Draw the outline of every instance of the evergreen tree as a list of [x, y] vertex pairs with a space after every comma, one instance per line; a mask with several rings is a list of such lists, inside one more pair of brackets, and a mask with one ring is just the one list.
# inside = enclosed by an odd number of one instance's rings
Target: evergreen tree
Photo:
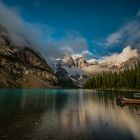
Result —
[[127, 68], [123, 71], [117, 72], [102, 72], [102, 73], [95, 76], [88, 80], [84, 86], [84, 88], [92, 89], [93, 88], [103, 88], [103, 89], [107, 88], [111, 89], [114, 88], [119, 88], [136, 89], [140, 89], [140, 61], [138, 62], [131, 68], [125, 67]]

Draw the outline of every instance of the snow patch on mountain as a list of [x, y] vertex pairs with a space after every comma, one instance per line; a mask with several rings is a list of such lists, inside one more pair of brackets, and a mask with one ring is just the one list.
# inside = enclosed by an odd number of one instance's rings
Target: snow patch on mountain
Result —
[[[131, 46], [127, 46], [127, 47], [123, 49], [121, 53], [116, 53], [110, 56], [106, 56], [101, 58], [102, 59], [94, 59], [94, 58], [87, 60], [81, 55], [77, 54], [70, 56], [66, 56], [62, 59], [58, 59], [57, 62], [62, 65], [62, 69], [63, 68], [67, 71], [69, 76], [73, 81], [75, 83], [78, 85], [82, 86], [87, 79], [92, 75], [94, 75], [100, 73], [104, 71], [117, 71], [121, 69], [122, 70], [128, 66], [129, 66], [132, 61], [131, 59], [133, 59], [134, 62], [135, 60], [135, 58], [139, 58], [139, 53], [137, 49], [132, 49]], [[128, 63], [125, 63], [126, 62]]]

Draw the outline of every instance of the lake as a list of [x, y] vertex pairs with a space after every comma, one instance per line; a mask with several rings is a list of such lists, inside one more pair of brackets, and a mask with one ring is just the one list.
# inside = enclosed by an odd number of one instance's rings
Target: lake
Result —
[[1, 89], [0, 92], [0, 140], [36, 140], [68, 140], [66, 139], [75, 140], [132, 140], [136, 140], [140, 139], [140, 105], [118, 106], [115, 101], [118, 96], [123, 95], [123, 96], [133, 98], [133, 93], [128, 92], [116, 91], [106, 91], [86, 90], [78, 89], [74, 90], [40, 89]]

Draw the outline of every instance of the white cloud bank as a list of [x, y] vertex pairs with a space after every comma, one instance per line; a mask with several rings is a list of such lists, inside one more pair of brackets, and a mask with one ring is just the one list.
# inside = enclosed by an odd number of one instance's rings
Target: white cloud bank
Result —
[[[56, 40], [52, 37], [55, 32], [56, 32], [54, 28], [50, 27], [47, 25], [42, 24], [38, 23], [32, 23], [28, 21], [24, 20], [18, 11], [11, 7], [6, 6], [4, 3], [0, 2], [0, 24], [7, 28], [9, 32], [11, 37], [16, 45], [18, 46], [22, 46], [27, 45], [26, 39], [27, 40], [31, 43], [34, 48], [41, 52], [41, 53], [49, 62], [56, 60], [56, 58], [60, 58], [67, 54], [71, 55], [72, 54], [78, 54], [82, 52], [87, 55], [89, 54], [90, 56], [90, 52], [87, 51], [88, 45], [87, 40], [77, 32], [67, 32], [58, 40]], [[45, 40], [44, 38], [45, 36]]]
[[41, 38], [43, 34], [42, 32], [42, 28], [46, 28], [46, 30], [48, 30], [48, 26], [46, 25], [42, 25], [38, 23], [35, 23], [33, 24], [27, 21], [23, 20], [23, 19], [17, 11], [18, 10], [13, 10], [15, 9], [11, 7], [11, 8], [5, 5], [1, 2], [0, 3], [0, 24], [4, 26], [8, 31], [12, 37], [12, 38], [17, 44], [22, 46], [24, 44], [20, 44], [21, 42], [21, 41], [25, 43], [27, 42], [23, 39], [27, 39], [33, 43], [36, 44], [37, 42], [36, 40]]
[[131, 46], [126, 46], [128, 47], [124, 48], [120, 54], [118, 53], [114, 54], [110, 56], [103, 57], [99, 62], [100, 63], [104, 63], [109, 65], [110, 64], [120, 65], [122, 63], [127, 61], [128, 59], [133, 58], [139, 57], [138, 50], [136, 49], [131, 49]]
[[89, 63], [93, 63], [95, 65], [90, 65], [89, 67], [85, 67], [81, 69], [84, 71], [84, 72], [93, 74], [98, 73], [103, 71], [107, 71], [109, 70], [108, 67], [103, 67], [107, 65], [109, 66], [112, 65], [119, 66], [124, 62], [125, 62], [131, 58], [140, 58], [140, 57], [139, 53], [137, 49], [131, 49], [131, 46], [128, 46], [124, 48], [121, 53], [117, 53], [110, 55], [112, 56], [108, 56], [102, 57], [102, 58], [98, 60], [96, 59], [92, 59], [88, 60]]
[[[58, 40], [56, 40], [52, 37], [55, 32], [56, 32], [55, 29], [46, 25], [38, 23], [31, 23], [28, 21], [24, 20], [18, 11], [13, 9], [13, 7], [9, 7], [4, 4], [4, 3], [0, 2], [0, 24], [1, 24], [7, 28], [10, 33], [11, 36], [15, 43], [19, 46], [24, 46], [26, 42], [25, 40], [28, 40], [32, 43], [34, 48], [41, 52], [41, 53], [45, 58], [51, 62], [52, 61], [56, 60], [57, 58], [61, 58], [65, 55], [71, 55], [74, 57], [79, 57], [77, 56], [86, 57], [94, 57], [94, 55], [89, 51], [88, 50], [88, 43], [86, 39], [83, 36], [76, 32], [66, 32], [63, 37]], [[132, 20], [125, 24], [115, 32], [108, 35], [103, 42], [101, 42], [98, 44], [108, 47], [125, 42], [125, 43], [136, 44], [136, 48], [139, 48], [140, 44], [140, 23], [139, 25], [140, 16], [139, 11], [136, 16]], [[118, 63], [123, 61], [129, 57], [137, 55], [136, 54], [136, 50], [131, 50], [131, 47], [126, 47], [121, 54], [113, 54], [112, 56], [104, 57], [102, 58], [102, 62], [109, 62], [118, 60]], [[45, 41], [43, 40], [42, 42], [42, 37], [43, 39], [45, 35]]]
[[75, 59], [79, 57], [85, 57], [83, 58], [89, 57], [87, 56], [93, 57], [93, 52], [92, 54], [89, 50], [85, 50], [85, 51], [80, 52], [82, 53], [73, 54], [71, 55], [73, 59]]

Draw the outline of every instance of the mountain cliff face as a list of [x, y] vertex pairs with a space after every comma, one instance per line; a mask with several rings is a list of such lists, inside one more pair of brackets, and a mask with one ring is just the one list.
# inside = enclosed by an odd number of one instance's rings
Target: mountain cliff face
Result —
[[79, 68], [81, 68], [89, 66], [91, 63], [88, 63], [85, 59], [84, 57], [78, 57], [74, 59], [75, 58], [71, 58], [73, 57], [69, 55], [65, 56], [64, 57], [64, 58], [58, 60], [58, 64], [61, 64], [62, 66], [66, 66], [70, 68], [74, 67]]
[[[61, 65], [61, 69], [62, 67], [67, 73], [66, 75], [69, 77], [75, 86], [80, 87], [82, 87], [87, 79], [89, 78], [89, 75], [83, 71], [82, 72], [82, 68], [87, 67], [91, 64], [87, 62], [84, 58], [85, 57], [78, 57], [74, 59], [72, 56], [66, 56], [62, 59], [59, 59], [57, 62], [58, 65]], [[57, 73], [59, 73], [58, 70]]]
[[70, 67], [75, 67], [75, 63], [72, 57], [70, 56], [64, 56], [64, 59], [62, 60], [62, 64]]
[[[3, 77], [3, 87], [7, 80], [7, 79], [15, 82], [18, 86], [25, 87], [49, 87], [56, 85], [57, 81], [57, 79], [53, 71], [41, 55], [36, 51], [29, 46], [19, 47], [15, 45], [9, 37], [7, 32], [6, 29], [2, 28], [1, 27], [0, 42], [0, 73], [5, 76], [4, 77], [2, 76], [0, 78]], [[38, 85], [32, 84], [35, 82], [34, 79], [38, 79], [39, 83]], [[31, 82], [27, 82], [31, 79], [28, 78], [31, 77], [32, 74], [32, 80]], [[30, 83], [29, 85], [27, 84], [22, 85], [24, 84], [26, 80], [26, 83]], [[11, 85], [9, 84], [5, 84], [6, 87]]]
[[68, 76], [68, 72], [63, 68], [62, 68], [60, 64], [57, 64], [56, 77], [57, 75], [59, 85], [62, 87], [74, 87], [74, 85], [72, 79]]

